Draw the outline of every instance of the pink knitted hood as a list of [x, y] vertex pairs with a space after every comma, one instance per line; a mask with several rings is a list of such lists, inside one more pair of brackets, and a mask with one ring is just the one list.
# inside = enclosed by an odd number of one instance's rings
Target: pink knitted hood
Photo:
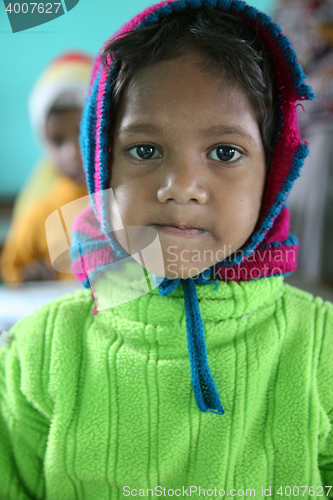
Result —
[[[154, 23], [177, 11], [185, 9], [214, 9], [240, 16], [245, 24], [254, 30], [265, 45], [271, 57], [278, 85], [279, 112], [275, 132], [274, 151], [264, 193], [260, 216], [255, 229], [251, 236], [241, 250], [215, 266], [215, 273], [220, 279], [240, 281], [290, 273], [296, 269], [297, 241], [295, 237], [289, 234], [289, 211], [285, 204], [287, 196], [308, 153], [307, 145], [301, 143], [297, 119], [296, 107], [298, 102], [314, 98], [311, 89], [304, 83], [305, 77], [289, 40], [282, 34], [281, 30], [268, 16], [239, 0], [167, 0], [147, 8], [119, 30], [116, 35]], [[110, 223], [105, 205], [103, 193], [109, 186], [108, 166], [110, 151], [108, 139], [111, 125], [110, 118], [112, 84], [116, 74], [113, 65], [108, 66], [103, 64], [101, 58], [102, 49], [94, 64], [82, 125], [82, 149], [89, 193], [94, 194], [91, 205], [76, 221], [73, 227], [74, 233], [72, 256], [74, 261], [73, 269], [78, 278], [88, 286], [87, 273], [93, 273], [106, 263], [121, 259], [126, 253], [109, 233]], [[82, 255], [84, 255], [85, 271], [82, 267]], [[77, 246], [81, 242], [80, 255]]]

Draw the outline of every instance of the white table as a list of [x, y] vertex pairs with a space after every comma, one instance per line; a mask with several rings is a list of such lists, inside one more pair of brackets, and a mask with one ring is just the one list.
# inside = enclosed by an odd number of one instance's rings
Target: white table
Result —
[[83, 288], [81, 284], [75, 280], [71, 281], [57, 281], [31, 282], [9, 286], [0, 284], [0, 331], [7, 330], [23, 317], [34, 312], [34, 311], [50, 301], [61, 296]]

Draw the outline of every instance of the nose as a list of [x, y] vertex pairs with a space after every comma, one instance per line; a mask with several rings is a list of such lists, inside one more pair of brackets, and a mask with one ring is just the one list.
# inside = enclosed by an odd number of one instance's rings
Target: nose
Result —
[[184, 155], [174, 159], [171, 166], [166, 165], [162, 171], [163, 173], [161, 184], [157, 192], [157, 198], [162, 203], [173, 201], [180, 204], [184, 204], [191, 202], [202, 204], [206, 203], [208, 198], [207, 181], [205, 181], [204, 165], [200, 164], [197, 159], [188, 158]]

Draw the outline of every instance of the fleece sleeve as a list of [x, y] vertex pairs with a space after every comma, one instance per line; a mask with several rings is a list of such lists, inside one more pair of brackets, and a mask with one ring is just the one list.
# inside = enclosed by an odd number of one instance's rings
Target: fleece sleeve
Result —
[[[0, 496], [1, 500], [21, 500], [32, 499], [37, 500], [45, 498], [45, 486], [43, 468], [44, 458], [52, 410], [44, 397], [45, 385], [43, 351], [43, 332], [49, 319], [48, 309], [41, 309], [39, 313], [25, 318], [16, 325], [10, 333], [11, 339], [9, 345], [0, 348]], [[36, 342], [30, 342], [33, 336]]]
[[[319, 449], [318, 463], [321, 473], [323, 486], [332, 487], [328, 495], [329, 498], [333, 498], [333, 303], [326, 303], [318, 315], [318, 317], [322, 316], [323, 324], [323, 333], [317, 372], [317, 384], [320, 401], [323, 409], [323, 426], [324, 430]], [[325, 497], [329, 489], [325, 488]]]

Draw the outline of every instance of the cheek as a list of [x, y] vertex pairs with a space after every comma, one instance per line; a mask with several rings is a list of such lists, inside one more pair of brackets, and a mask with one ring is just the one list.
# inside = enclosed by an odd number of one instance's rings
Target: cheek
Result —
[[248, 191], [244, 195], [240, 204], [239, 210], [241, 219], [245, 229], [248, 228], [249, 235], [251, 234], [256, 224], [259, 217], [262, 202], [263, 186], [260, 182], [249, 187]]
[[243, 194], [238, 205], [242, 216], [246, 219], [250, 220], [257, 219], [259, 215], [261, 206], [262, 194], [262, 190], [260, 189], [250, 188], [247, 193]]
[[123, 182], [119, 183], [111, 181], [110, 185], [112, 190], [111, 196], [113, 200], [112, 205], [112, 213], [114, 218], [119, 215], [122, 221], [124, 226], [135, 225], [135, 221], [137, 212], [139, 208], [140, 199], [137, 187], [134, 185], [132, 185], [128, 182]]
[[264, 178], [259, 172], [256, 179], [252, 176], [234, 183], [228, 184], [227, 188], [219, 193], [217, 212], [219, 214], [218, 219], [218, 224], [220, 228], [221, 234], [227, 235], [238, 240], [246, 239], [252, 232], [258, 219], [260, 212], [264, 183]]
[[111, 170], [111, 176], [110, 187], [112, 190], [121, 216], [125, 224], [130, 225], [136, 225], [132, 222], [135, 221], [139, 224], [146, 217], [155, 201], [157, 201], [156, 192], [157, 192], [156, 185], [153, 185], [152, 180], [150, 175], [139, 175], [135, 172], [126, 170], [126, 165], [123, 169], [121, 164], [114, 164]]
[[146, 215], [146, 206], [143, 200], [144, 198], [141, 187], [136, 182], [126, 181], [120, 182], [115, 175], [110, 184], [111, 191], [110, 200], [110, 216], [112, 228], [115, 233], [115, 236], [118, 242], [128, 253], [132, 255], [150, 245], [154, 238], [152, 238], [150, 233], [142, 233], [142, 228], [145, 224]]
[[262, 199], [264, 188], [265, 177], [263, 176], [252, 183], [252, 184], [248, 190], [247, 195], [244, 200], [244, 208], [242, 211], [241, 217], [243, 221], [244, 230], [244, 234], [246, 237], [246, 239], [251, 235], [256, 225], [261, 211]]

